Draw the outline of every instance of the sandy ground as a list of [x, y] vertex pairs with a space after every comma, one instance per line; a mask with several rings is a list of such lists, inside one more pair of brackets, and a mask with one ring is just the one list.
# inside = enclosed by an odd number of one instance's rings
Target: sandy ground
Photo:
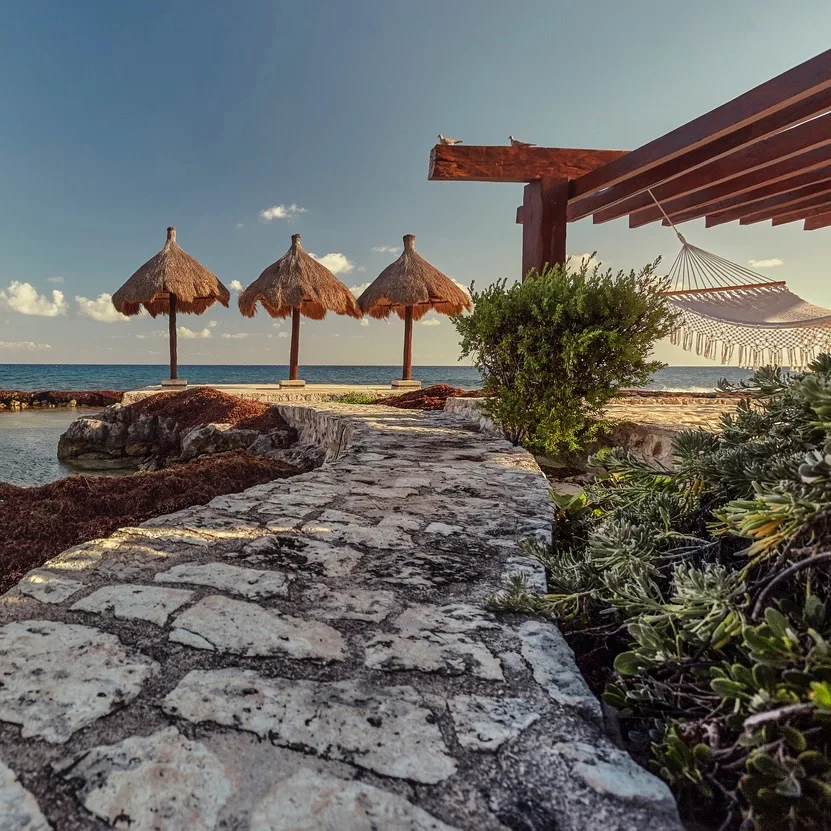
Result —
[[608, 416], [614, 420], [653, 424], [668, 426], [698, 427], [717, 430], [721, 414], [734, 411], [737, 402], [733, 400], [722, 400], [714, 399], [692, 403], [665, 403], [640, 401], [636, 403], [611, 404], [606, 409]]

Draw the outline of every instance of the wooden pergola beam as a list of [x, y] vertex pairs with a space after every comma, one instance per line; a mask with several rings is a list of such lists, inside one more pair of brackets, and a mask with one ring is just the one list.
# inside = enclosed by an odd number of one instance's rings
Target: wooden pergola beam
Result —
[[831, 226], [831, 212], [829, 212], [805, 219], [804, 230], [816, 230]]
[[625, 155], [627, 151], [562, 148], [464, 145], [435, 145], [431, 151], [428, 179], [432, 181], [465, 181], [526, 183], [542, 179], [574, 179]]
[[772, 217], [772, 225], [776, 226], [792, 222], [819, 216], [831, 211], [831, 197], [823, 203], [819, 203], [811, 207], [803, 207], [794, 211], [785, 213]]
[[569, 217], [572, 221], [589, 215], [746, 145], [828, 111], [828, 93], [831, 86], [831, 49], [814, 58], [632, 152], [626, 157], [584, 176], [573, 184]]
[[[745, 147], [656, 186], [653, 193], [671, 215], [709, 201], [721, 198], [831, 161], [831, 114], [826, 114]], [[661, 216], [648, 193], [639, 193], [594, 214], [593, 221], [597, 223], [615, 219], [642, 209], [656, 213], [656, 219]]]
[[743, 224], [750, 224], [772, 216], [774, 212], [787, 208], [792, 209], [803, 204], [808, 198], [831, 193], [831, 172], [824, 180], [770, 197], [744, 203], [740, 202], [735, 206], [712, 212], [707, 212], [705, 225], [709, 228], [738, 220]]

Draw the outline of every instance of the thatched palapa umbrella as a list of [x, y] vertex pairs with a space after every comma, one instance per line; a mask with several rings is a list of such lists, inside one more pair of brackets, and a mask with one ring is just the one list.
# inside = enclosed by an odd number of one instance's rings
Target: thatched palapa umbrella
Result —
[[340, 281], [335, 275], [302, 249], [300, 234], [293, 234], [290, 248], [280, 259], [266, 268], [257, 279], [240, 294], [238, 301], [240, 312], [247, 317], [254, 317], [258, 300], [270, 316], [277, 318], [292, 317], [289, 381], [281, 381], [281, 386], [303, 386], [306, 382], [299, 380], [299, 340], [301, 315], [314, 320], [322, 320], [329, 311], [359, 319], [362, 315], [349, 288]]
[[137, 315], [142, 307], [154, 318], [159, 314], [167, 314], [169, 319], [170, 365], [170, 381], [162, 381], [162, 385], [183, 386], [188, 382], [178, 380], [176, 312], [201, 314], [218, 301], [227, 308], [231, 294], [216, 276], [183, 250], [176, 242], [176, 228], [168, 227], [165, 245], [158, 253], [140, 267], [112, 297], [113, 306], [121, 313], [128, 316]]
[[471, 300], [467, 293], [418, 254], [415, 250], [415, 235], [410, 234], [403, 236], [404, 248], [400, 257], [381, 272], [374, 282], [359, 297], [358, 304], [363, 312], [375, 318], [387, 318], [393, 310], [405, 321], [403, 368], [401, 381], [392, 381], [393, 386], [420, 386], [420, 382], [412, 380], [412, 333], [413, 321], [422, 318], [431, 308], [445, 315], [458, 315], [464, 310], [472, 310]]

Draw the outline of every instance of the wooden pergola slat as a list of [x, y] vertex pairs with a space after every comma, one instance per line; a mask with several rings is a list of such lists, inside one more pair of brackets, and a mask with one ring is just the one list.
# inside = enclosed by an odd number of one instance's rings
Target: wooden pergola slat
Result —
[[817, 216], [805, 218], [804, 230], [816, 230], [831, 226], [831, 212], [823, 214]]
[[[720, 200], [706, 201], [687, 210], [679, 210], [674, 206], [686, 200], [680, 200], [676, 203], [661, 203], [674, 224], [679, 224], [757, 201], [765, 197], [778, 195], [800, 187], [831, 178], [831, 146], [822, 149], [828, 158], [828, 163], [793, 176], [774, 177], [773, 181], [769, 184], [743, 191], [737, 194]], [[661, 219], [664, 225], [670, 224], [663, 218], [659, 208], [653, 205], [653, 210], [647, 209], [630, 214], [629, 221], [630, 228], [636, 228], [654, 221]], [[754, 171], [755, 175], [764, 171]], [[730, 181], [720, 184], [729, 185]], [[770, 169], [778, 166], [773, 164]]]
[[[655, 170], [673, 161], [682, 163], [674, 165], [679, 171], [720, 155], [750, 141], [758, 139], [824, 111], [826, 106], [822, 92], [831, 89], [831, 49], [820, 54], [630, 153], [624, 157], [584, 176], [573, 184], [572, 198], [578, 210], [583, 209], [578, 197], [588, 196], [602, 189], [607, 191], [638, 177], [652, 180], [636, 188], [650, 187], [668, 176]], [[608, 205], [624, 197], [615, 195]], [[708, 152], [692, 155], [705, 148], [710, 148]], [[591, 212], [605, 206], [599, 203]], [[618, 187], [617, 194], [628, 189]], [[644, 177], [648, 171], [654, 171], [653, 175]]]
[[810, 207], [804, 207], [797, 210], [772, 217], [772, 225], [776, 226], [814, 217], [816, 217], [831, 211], [831, 197], [827, 201], [818, 203]]
[[592, 215], [596, 224], [628, 215], [630, 228], [658, 221], [678, 223], [705, 216], [707, 226], [738, 220], [742, 225], [771, 218], [776, 225], [805, 218], [805, 229], [827, 227], [826, 214], [831, 213], [831, 49], [811, 59], [702, 116], [631, 152], [566, 148], [526, 147], [436, 146], [430, 154], [430, 180], [526, 182], [523, 205], [517, 210], [516, 220], [523, 225], [523, 277], [533, 268], [540, 270], [547, 264], [566, 260], [566, 223]]
[[813, 184], [764, 199], [743, 202], [734, 207], [711, 214], [707, 212], [705, 227], [713, 227], [737, 220], [742, 224], [751, 224], [765, 218], [769, 218], [777, 212], [783, 209], [792, 210], [802, 205], [810, 198], [819, 195], [823, 198], [831, 192], [831, 182], [827, 179]]
[[[669, 205], [673, 212], [686, 210], [707, 200], [739, 193], [745, 190], [831, 161], [831, 113], [817, 118], [740, 149], [680, 176], [671, 179], [653, 188], [654, 195], [665, 207]], [[643, 192], [593, 214], [594, 223], [604, 222], [637, 212], [641, 209], [654, 211], [658, 219], [661, 215], [648, 192]], [[672, 204], [677, 199], [680, 203], [677, 207]]]

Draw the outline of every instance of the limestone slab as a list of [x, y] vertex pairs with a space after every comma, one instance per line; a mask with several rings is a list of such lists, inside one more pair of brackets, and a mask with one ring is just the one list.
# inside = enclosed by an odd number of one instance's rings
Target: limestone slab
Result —
[[0, 761], [0, 827], [12, 831], [51, 831], [52, 826], [45, 819], [33, 794], [22, 785], [13, 771]]
[[284, 569], [289, 569], [299, 572], [307, 572], [327, 577], [342, 577], [350, 574], [362, 556], [361, 552], [346, 545], [302, 537], [298, 535], [288, 536], [268, 535], [248, 543], [242, 548], [242, 553], [250, 562], [275, 564]]
[[414, 635], [378, 634], [365, 643], [365, 667], [389, 671], [415, 670], [453, 675], [468, 673], [484, 679], [497, 681], [504, 680], [500, 662], [485, 645], [476, 642], [465, 636], [433, 631], [424, 631]]
[[95, 613], [110, 613], [121, 619], [135, 619], [148, 621], [162, 627], [170, 615], [193, 597], [193, 592], [154, 586], [147, 586], [131, 584], [116, 584], [102, 587], [78, 601], [71, 607], [72, 611], [83, 611]]
[[164, 700], [163, 709], [168, 713], [196, 723], [211, 722], [252, 732], [280, 745], [308, 747], [325, 758], [349, 762], [381, 774], [430, 784], [442, 781], [455, 773], [456, 763], [448, 752], [432, 713], [424, 707], [420, 697], [410, 686], [373, 688], [355, 680], [327, 682], [265, 678], [250, 670], [226, 669], [210, 671], [191, 671]]
[[82, 582], [47, 569], [35, 569], [26, 574], [18, 584], [19, 591], [42, 602], [54, 604], [62, 603], [82, 588]]
[[169, 640], [204, 649], [206, 642], [216, 651], [252, 657], [284, 654], [297, 659], [309, 658], [330, 661], [345, 660], [345, 641], [337, 630], [325, 624], [281, 614], [250, 602], [233, 600], [220, 595], [214, 595], [203, 599], [176, 618]]
[[148, 657], [124, 647], [116, 636], [91, 627], [40, 620], [28, 620], [7, 624], [0, 629], [0, 720], [20, 725], [22, 738], [37, 737], [51, 743], [64, 743], [77, 730], [93, 722], [136, 697], [146, 679], [159, 668]]
[[393, 592], [384, 590], [350, 589], [332, 589], [323, 584], [317, 584], [305, 594], [304, 601], [309, 607], [311, 615], [326, 619], [348, 619], [371, 622], [379, 622], [385, 619], [395, 605], [395, 596]]
[[251, 599], [261, 599], [287, 596], [291, 578], [281, 572], [240, 567], [221, 562], [205, 563], [188, 562], [177, 565], [166, 571], [156, 574], [154, 578], [155, 582], [201, 585], [207, 586]]
[[576, 667], [573, 654], [559, 631], [554, 625], [529, 620], [519, 629], [519, 635], [522, 642], [522, 655], [531, 666], [535, 680], [543, 688], [553, 700], [565, 706], [575, 707], [592, 719], [600, 723], [602, 719], [599, 702], [593, 695]]
[[252, 829], [268, 829], [274, 831], [373, 831], [388, 829], [398, 831], [457, 831], [452, 827], [442, 822], [403, 798], [368, 784], [340, 778], [302, 768], [290, 777], [276, 784], [253, 810], [251, 825]]
[[94, 747], [66, 770], [65, 776], [76, 783], [80, 801], [92, 813], [113, 827], [129, 827], [130, 831], [161, 831], [177, 829], [192, 831], [211, 831], [216, 828], [220, 811], [232, 793], [233, 787], [221, 762], [201, 743], [187, 740], [175, 728], [171, 727], [148, 736], [132, 736], [116, 744]]
[[496, 750], [507, 741], [516, 738], [521, 732], [541, 717], [529, 703], [519, 698], [494, 698], [476, 695], [459, 695], [449, 699], [449, 707], [459, 743], [463, 746], [477, 750]]
[[582, 742], [556, 743], [552, 748], [554, 752], [571, 764], [571, 774], [586, 786], [601, 795], [632, 802], [658, 805], [671, 811], [676, 803], [667, 784], [638, 765], [628, 754], [613, 747], [598, 747]]

